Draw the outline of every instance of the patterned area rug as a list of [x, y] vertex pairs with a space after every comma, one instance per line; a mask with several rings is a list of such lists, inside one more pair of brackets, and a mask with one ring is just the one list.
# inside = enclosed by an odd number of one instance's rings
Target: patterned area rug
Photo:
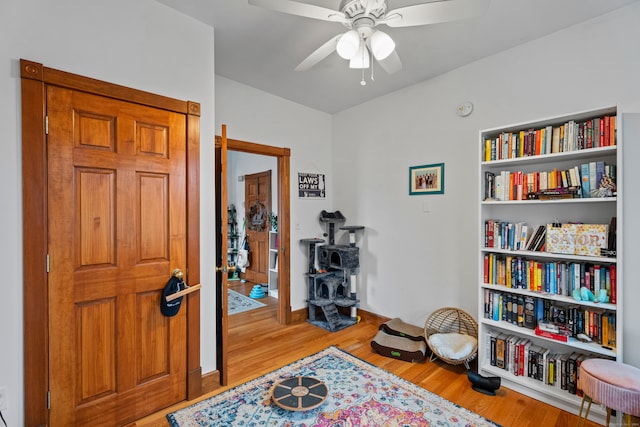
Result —
[[[403, 426], [494, 427], [498, 425], [447, 400], [382, 369], [368, 363], [332, 346], [322, 351], [196, 404], [167, 415], [172, 427], [209, 426], [291, 426], [344, 427]], [[300, 412], [284, 410], [271, 402], [271, 392], [275, 384], [293, 376], [307, 376], [316, 378], [324, 382], [328, 389], [328, 396], [325, 402], [315, 409]]]
[[230, 289], [228, 289], [228, 315], [235, 314], [251, 310], [257, 308], [262, 307], [267, 305], [257, 300], [248, 297]]

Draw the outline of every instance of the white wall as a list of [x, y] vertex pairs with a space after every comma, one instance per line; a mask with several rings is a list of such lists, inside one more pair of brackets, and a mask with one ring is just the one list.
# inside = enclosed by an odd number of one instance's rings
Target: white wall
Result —
[[[334, 207], [366, 227], [361, 262], [363, 275], [358, 292], [364, 309], [390, 317], [399, 317], [420, 327], [434, 309], [449, 305], [459, 306], [477, 315], [478, 258], [478, 130], [618, 104], [623, 111], [640, 111], [640, 57], [637, 46], [640, 35], [640, 5], [636, 4], [511, 50], [493, 56], [416, 85], [334, 115], [333, 120], [333, 157]], [[408, 196], [408, 168], [412, 166], [445, 162], [445, 195]], [[639, 254], [630, 250], [624, 255], [627, 266], [624, 307], [625, 336], [632, 338], [630, 328], [640, 322], [640, 314], [635, 306], [639, 297], [632, 268]], [[624, 360], [640, 367], [640, 341], [628, 338], [625, 342]], [[625, 201], [626, 224], [638, 217], [638, 202], [628, 197]], [[470, 100], [476, 108], [470, 117], [463, 118], [456, 116], [456, 106]], [[636, 242], [640, 235], [625, 236], [626, 242]], [[625, 141], [628, 146], [639, 142], [635, 139]]]
[[[4, 244], [0, 248], [0, 264], [3, 272], [2, 305], [0, 312], [0, 387], [7, 387], [9, 408], [3, 414], [9, 427], [24, 425], [23, 374], [22, 230], [21, 147], [21, 113], [19, 58], [41, 62], [46, 66], [180, 99], [201, 103], [201, 141], [214, 141], [214, 36], [212, 28], [176, 12], [152, 0], [112, 0], [107, 2], [95, 0], [2, 0], [0, 4], [0, 118], [1, 198], [5, 204], [0, 213], [0, 229]], [[213, 144], [202, 143], [202, 194], [213, 193]], [[203, 358], [215, 367], [215, 356], [213, 352], [215, 319], [211, 318], [208, 328], [203, 328]], [[214, 235], [213, 203], [205, 198], [202, 202], [202, 235]], [[213, 305], [214, 275], [203, 261], [203, 304]], [[214, 242], [202, 239], [202, 259], [213, 259]]]
[[[331, 151], [331, 116], [255, 89], [220, 76], [216, 76], [216, 131], [220, 134], [222, 124], [226, 124], [228, 138], [291, 149], [291, 216], [290, 220], [291, 246], [291, 306], [294, 311], [306, 307], [307, 288], [305, 280], [307, 248], [299, 243], [300, 239], [319, 236], [324, 232], [317, 218], [322, 210], [332, 210], [333, 191], [338, 191], [332, 178]], [[327, 180], [327, 197], [323, 200], [298, 199], [297, 194], [297, 172], [325, 173]]]

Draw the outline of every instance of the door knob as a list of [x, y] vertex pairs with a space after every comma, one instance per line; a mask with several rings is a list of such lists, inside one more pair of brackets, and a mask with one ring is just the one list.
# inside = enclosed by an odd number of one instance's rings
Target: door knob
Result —
[[217, 272], [221, 272], [226, 273], [230, 271], [235, 271], [236, 267], [235, 266], [225, 265], [223, 266], [216, 266], [215, 271]]
[[176, 278], [179, 279], [183, 279], [184, 277], [184, 275], [181, 269], [177, 268], [172, 271], [171, 276]]

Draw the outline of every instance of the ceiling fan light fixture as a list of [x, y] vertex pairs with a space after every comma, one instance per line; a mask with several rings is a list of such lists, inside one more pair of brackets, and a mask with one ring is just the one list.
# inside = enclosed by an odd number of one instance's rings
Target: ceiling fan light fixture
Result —
[[337, 44], [336, 49], [338, 55], [344, 59], [351, 60], [358, 52], [360, 45], [360, 36], [356, 30], [350, 30], [343, 34], [340, 38]]
[[374, 32], [371, 36], [370, 41], [372, 52], [377, 61], [383, 60], [391, 54], [395, 48], [395, 43], [389, 35], [379, 30]]
[[349, 67], [352, 69], [364, 69], [369, 68], [370, 64], [369, 53], [365, 43], [364, 42], [360, 44], [358, 51], [354, 57], [350, 59]]

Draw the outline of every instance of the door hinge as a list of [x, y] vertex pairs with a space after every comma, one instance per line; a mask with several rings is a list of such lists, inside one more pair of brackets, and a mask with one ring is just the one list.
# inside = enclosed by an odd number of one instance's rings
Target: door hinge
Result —
[[50, 403], [51, 393], [48, 389], [47, 396], [47, 409], [50, 410]]
[[50, 258], [48, 253], [46, 256], [46, 272], [49, 273], [50, 271]]
[[45, 134], [48, 135], [49, 125], [49, 121], [48, 116], [45, 116]]

